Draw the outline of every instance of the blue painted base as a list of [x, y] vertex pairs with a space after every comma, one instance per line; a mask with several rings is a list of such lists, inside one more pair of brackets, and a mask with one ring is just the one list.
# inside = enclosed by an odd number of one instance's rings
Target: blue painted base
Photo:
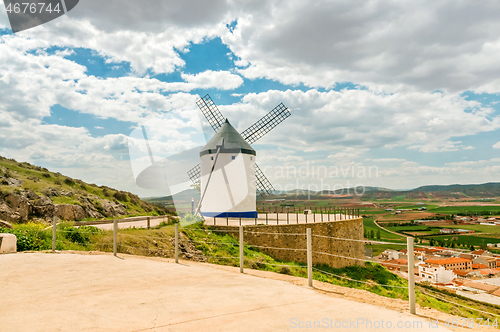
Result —
[[220, 217], [227, 218], [225, 217], [234, 218], [239, 218], [241, 215], [241, 218], [256, 218], [258, 215], [257, 211], [249, 211], [245, 212], [202, 212], [203, 216], [210, 217]]

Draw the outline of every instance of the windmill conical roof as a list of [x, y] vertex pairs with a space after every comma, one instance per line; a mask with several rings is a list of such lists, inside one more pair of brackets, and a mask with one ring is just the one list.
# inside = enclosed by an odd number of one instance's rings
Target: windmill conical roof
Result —
[[219, 147], [221, 148], [221, 153], [240, 153], [247, 154], [256, 155], [255, 151], [250, 145], [236, 130], [229, 122], [226, 118], [225, 122], [217, 132], [210, 140], [202, 149], [200, 153], [200, 157], [206, 154], [216, 154]]

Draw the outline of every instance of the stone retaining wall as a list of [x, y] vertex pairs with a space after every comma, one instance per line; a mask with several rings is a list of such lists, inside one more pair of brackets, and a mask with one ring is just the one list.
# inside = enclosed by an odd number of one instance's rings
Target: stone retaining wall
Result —
[[[360, 261], [321, 254], [314, 252], [323, 252], [335, 255], [363, 259], [364, 257], [364, 243], [360, 242], [341, 240], [337, 240], [315, 236], [315, 235], [350, 239], [363, 240], [363, 221], [362, 217], [348, 220], [325, 222], [321, 222], [306, 224], [272, 225], [244, 226], [244, 242], [251, 245], [282, 248], [306, 249], [307, 245], [306, 236], [306, 229], [311, 227], [312, 237], [313, 265], [318, 265], [325, 264], [335, 268], [339, 268], [359, 264]], [[306, 250], [267, 249], [258, 248], [262, 251], [279, 260], [307, 263]], [[231, 231], [228, 233], [239, 239], [239, 227], [235, 226], [210, 226], [211, 229]], [[297, 235], [283, 235], [285, 234], [299, 234]]]

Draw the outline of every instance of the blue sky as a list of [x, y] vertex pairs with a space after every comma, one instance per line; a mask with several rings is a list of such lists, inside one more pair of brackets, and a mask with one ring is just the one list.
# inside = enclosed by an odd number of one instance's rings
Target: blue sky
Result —
[[[138, 167], [129, 149], [136, 142], [129, 136], [139, 126], [152, 123], [159, 141], [150, 143], [158, 160], [183, 147], [194, 147], [195, 139], [186, 134], [194, 130], [188, 119], [199, 116], [195, 101], [208, 93], [226, 116], [241, 132], [282, 101], [293, 115], [255, 145], [259, 165], [277, 188], [297, 183], [334, 186], [365, 185], [399, 189], [431, 184], [498, 182], [500, 154], [500, 66], [496, 61], [500, 44], [495, 35], [481, 29], [485, 24], [498, 25], [491, 13], [500, 12], [498, 6], [489, 4], [480, 9], [465, 1], [457, 10], [461, 14], [452, 18], [438, 6], [413, 4], [409, 9], [387, 1], [385, 9], [367, 6], [357, 8], [347, 2], [321, 3], [314, 8], [306, 8], [299, 2], [292, 2], [279, 13], [263, 5], [218, 3], [223, 14], [215, 12], [197, 19], [185, 8], [154, 8], [156, 2], [136, 16], [124, 11], [121, 17], [132, 17], [129, 24], [120, 18], [107, 16], [106, 8], [96, 13], [97, 1], [78, 5], [70, 14], [47, 24], [13, 35], [4, 12], [0, 12], [0, 84], [5, 96], [0, 102], [1, 126], [6, 129], [0, 135], [0, 155], [34, 163], [88, 182], [107, 185], [146, 196], [162, 195], [163, 191], [144, 189], [135, 183]], [[312, 166], [344, 170], [377, 167], [377, 177], [317, 177], [313, 172], [307, 177], [281, 176], [283, 167], [297, 170]], [[185, 17], [185, 21], [162, 20], [156, 11], [164, 12], [165, 17]], [[170, 117], [167, 124], [157, 120], [168, 113]], [[321, 22], [322, 30], [310, 29], [316, 22]], [[449, 26], [455, 26], [456, 32], [447, 31]], [[403, 22], [420, 22], [412, 26]], [[130, 2], [130, 12], [136, 4]], [[466, 22], [460, 18], [471, 16]]]

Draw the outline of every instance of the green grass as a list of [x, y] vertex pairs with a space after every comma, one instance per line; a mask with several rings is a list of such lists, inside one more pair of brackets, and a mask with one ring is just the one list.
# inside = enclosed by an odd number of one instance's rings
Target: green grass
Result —
[[445, 228], [462, 229], [473, 230], [477, 233], [500, 233], [500, 226], [479, 225], [462, 225], [458, 224], [456, 225], [448, 225], [441, 228]]
[[429, 212], [445, 214], [457, 214], [461, 213], [470, 214], [480, 214], [484, 213], [487, 215], [500, 215], [500, 206], [449, 206], [445, 207], [439, 207], [432, 209], [428, 209]]
[[376, 234], [380, 229], [381, 237], [381, 241], [387, 240], [391, 242], [393, 242], [406, 241], [405, 237], [394, 234], [386, 231], [380, 228], [374, 223], [374, 219], [370, 218], [363, 218], [363, 220], [364, 230], [370, 232], [373, 230]]

